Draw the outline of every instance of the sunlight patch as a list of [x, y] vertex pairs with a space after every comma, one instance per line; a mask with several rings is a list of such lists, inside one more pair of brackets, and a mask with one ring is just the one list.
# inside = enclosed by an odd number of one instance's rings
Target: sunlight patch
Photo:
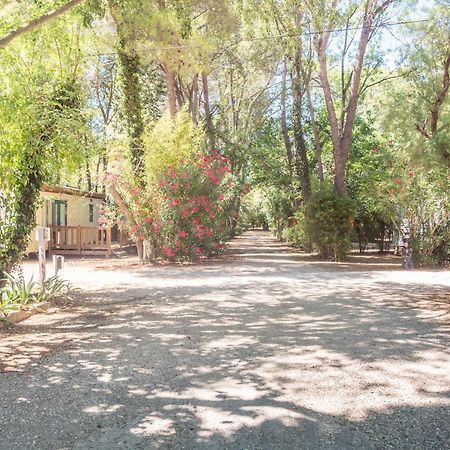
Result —
[[123, 407], [123, 405], [117, 404], [116, 405], [98, 404], [99, 405], [94, 405], [86, 408], [82, 411], [89, 413], [96, 414], [103, 414], [116, 412], [118, 410]]
[[236, 335], [229, 335], [225, 337], [208, 342], [204, 347], [208, 351], [220, 349], [232, 348], [255, 345], [259, 342], [255, 338]]
[[175, 428], [172, 420], [154, 415], [146, 417], [137, 427], [129, 429], [131, 433], [145, 436], [160, 435], [168, 435], [175, 434]]

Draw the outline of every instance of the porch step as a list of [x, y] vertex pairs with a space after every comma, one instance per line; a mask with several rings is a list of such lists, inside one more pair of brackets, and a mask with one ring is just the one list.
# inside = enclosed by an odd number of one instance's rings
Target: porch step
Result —
[[122, 258], [126, 256], [127, 254], [127, 252], [122, 250], [123, 251], [114, 251], [113, 249], [112, 253], [118, 258]]

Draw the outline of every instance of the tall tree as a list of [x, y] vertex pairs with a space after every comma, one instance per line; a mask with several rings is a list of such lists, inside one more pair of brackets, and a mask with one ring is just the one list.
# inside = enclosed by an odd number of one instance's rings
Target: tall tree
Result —
[[140, 57], [135, 47], [135, 41], [134, 37], [136, 32], [134, 28], [137, 25], [128, 19], [128, 14], [137, 14], [142, 13], [138, 5], [123, 5], [117, 0], [109, 0], [109, 6], [116, 30], [117, 34], [117, 51], [121, 68], [123, 88], [124, 111], [130, 142], [131, 160], [137, 180], [142, 180], [144, 166], [143, 162], [144, 156], [144, 145], [143, 140], [144, 126], [143, 111], [141, 97], [141, 90], [142, 90], [140, 78], [142, 66]]
[[[364, 12], [360, 26], [360, 34], [352, 69], [348, 80], [349, 90], [348, 96], [343, 96], [341, 100], [342, 120], [338, 121], [337, 102], [334, 98], [329, 75], [329, 68], [327, 60], [327, 52], [333, 27], [338, 23], [339, 13], [338, 0], [331, 0], [329, 7], [325, 11], [315, 2], [307, 1], [314, 30], [314, 46], [318, 57], [320, 78], [331, 130], [335, 168], [334, 185], [336, 191], [342, 195], [346, 194], [345, 177], [352, 137], [353, 127], [360, 95], [361, 76], [368, 43], [377, 28], [377, 21], [394, 0], [366, 0], [364, 4]], [[352, 14], [355, 6], [351, 5], [352, 10], [346, 11], [346, 15]], [[346, 27], [350, 28], [350, 22], [346, 21]]]

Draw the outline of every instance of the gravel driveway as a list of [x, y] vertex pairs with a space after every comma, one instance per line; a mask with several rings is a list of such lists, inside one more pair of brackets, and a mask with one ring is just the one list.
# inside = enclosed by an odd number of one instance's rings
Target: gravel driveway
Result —
[[397, 259], [390, 270], [381, 270], [362, 264], [323, 264], [294, 253], [264, 233], [253, 232], [233, 241], [231, 254], [223, 260], [195, 266], [139, 266], [121, 260], [71, 261], [63, 274], [83, 290], [83, 303], [64, 304], [47, 315], [35, 316], [17, 327], [16, 332], [0, 335], [0, 450], [48, 449], [354, 449], [450, 449], [450, 272], [399, 271]]

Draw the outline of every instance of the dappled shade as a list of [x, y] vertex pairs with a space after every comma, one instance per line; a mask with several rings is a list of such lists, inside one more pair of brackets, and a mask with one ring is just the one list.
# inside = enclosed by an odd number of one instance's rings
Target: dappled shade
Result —
[[[17, 426], [13, 419], [19, 414], [27, 419], [27, 432], [21, 442], [47, 449], [63, 443], [71, 448], [269, 448], [444, 448], [449, 439], [450, 338], [448, 332], [448, 304], [436, 312], [420, 303], [429, 295], [444, 299], [445, 285], [402, 283], [410, 272], [396, 272], [399, 283], [379, 272], [336, 270], [296, 260], [297, 254], [279, 253], [282, 246], [263, 233], [234, 241], [231, 260], [196, 266], [139, 267], [128, 273], [118, 265], [111, 270], [97, 269], [87, 273], [85, 286], [88, 299], [84, 312], [75, 308], [61, 309], [47, 325], [27, 324], [6, 340], [38, 352], [44, 346], [51, 353], [40, 361], [23, 351], [29, 363], [13, 365], [12, 358], [3, 363], [3, 370], [20, 369], [25, 373], [2, 375], [2, 394], [6, 408], [1, 409], [2, 440], [8, 448], [14, 448]], [[44, 327], [53, 338], [43, 342]], [[427, 274], [415, 272], [418, 281]], [[80, 269], [74, 266], [73, 279]], [[415, 295], [421, 291], [421, 302]]]

